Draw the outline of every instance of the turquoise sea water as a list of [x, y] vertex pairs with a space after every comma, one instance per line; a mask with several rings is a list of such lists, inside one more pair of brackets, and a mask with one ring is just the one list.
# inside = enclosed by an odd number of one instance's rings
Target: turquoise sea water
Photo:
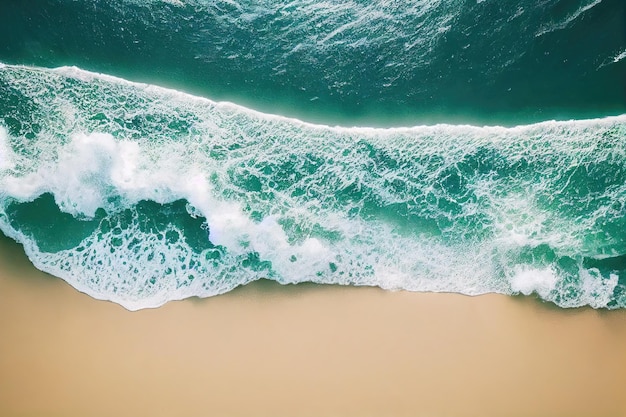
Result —
[[285, 284], [307, 281], [422, 291], [533, 294], [564, 307], [626, 308], [626, 32], [624, 3], [610, 0], [520, 2], [492, 1], [254, 2], [191, 0], [43, 1], [36, 4], [8, 0], [0, 5], [0, 117], [0, 230], [23, 244], [33, 264], [97, 298], [115, 301], [130, 309], [153, 307], [172, 299], [219, 294], [264, 276]]

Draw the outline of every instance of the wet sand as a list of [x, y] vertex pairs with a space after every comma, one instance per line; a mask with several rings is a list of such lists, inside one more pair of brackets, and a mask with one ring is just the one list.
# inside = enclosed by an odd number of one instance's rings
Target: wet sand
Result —
[[126, 416], [317, 416], [413, 416], [500, 416], [626, 416], [626, 311], [604, 312], [590, 309], [560, 310], [533, 299], [491, 295], [470, 298], [462, 295], [388, 292], [373, 288], [337, 287], [306, 285], [284, 287], [263, 281], [211, 299], [172, 302], [158, 309], [129, 312], [117, 305], [92, 299], [63, 282], [33, 269], [17, 243], [0, 238], [0, 416], [63, 416], [67, 417]]

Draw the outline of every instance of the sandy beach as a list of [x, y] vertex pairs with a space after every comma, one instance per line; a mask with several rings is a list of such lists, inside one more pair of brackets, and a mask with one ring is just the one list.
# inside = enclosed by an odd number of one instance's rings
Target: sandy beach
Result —
[[388, 292], [375, 288], [329, 287], [306, 285], [284, 287], [263, 281], [211, 299], [172, 302], [158, 309], [130, 312], [112, 303], [94, 300], [57, 279], [33, 269], [18, 245], [4, 237], [0, 241], [0, 416], [8, 416], [325, 416], [569, 416], [626, 416], [626, 311], [562, 310], [532, 299], [492, 295], [473, 297], [450, 294]]

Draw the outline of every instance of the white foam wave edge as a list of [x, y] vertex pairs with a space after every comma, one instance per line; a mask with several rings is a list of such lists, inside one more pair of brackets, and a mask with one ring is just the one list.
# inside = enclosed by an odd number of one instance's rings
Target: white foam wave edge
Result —
[[[116, 293], [104, 293], [95, 291], [84, 281], [73, 276], [71, 272], [57, 268], [53, 268], [41, 261], [41, 253], [37, 247], [36, 243], [20, 232], [0, 220], [0, 228], [3, 234], [21, 244], [28, 259], [37, 270], [61, 279], [77, 291], [97, 300], [111, 302], [119, 305], [129, 311], [137, 311], [145, 309], [155, 309], [173, 301], [180, 301], [195, 297], [203, 299], [228, 293], [237, 288], [262, 279], [270, 279], [262, 276], [255, 279], [235, 283], [232, 287], [222, 287], [211, 292], [205, 292], [201, 294], [194, 292], [157, 293], [156, 295], [138, 300], [126, 298]], [[387, 291], [405, 291], [421, 293], [458, 294], [473, 297], [488, 294], [497, 294], [509, 296], [521, 293], [528, 295], [536, 291], [532, 288], [527, 293], [519, 289], [507, 291], [497, 289], [487, 290], [469, 286], [466, 290], [439, 288], [407, 288], [395, 286], [382, 280], [380, 284], [364, 283], [366, 284], [335, 282], [331, 284], [322, 281], [308, 280], [303, 280], [295, 282], [282, 282], [278, 280], [271, 280], [276, 283], [284, 286], [311, 283], [321, 285], [336, 285], [352, 287], [375, 287]], [[534, 284], [540, 287], [546, 284], [536, 279]], [[534, 285], [530, 283], [526, 287]]]
[[[432, 285], [404, 286], [396, 286], [393, 279], [388, 280], [384, 279], [365, 283], [333, 281], [329, 282], [313, 279], [306, 279], [284, 282], [272, 279], [273, 282], [286, 286], [307, 283], [322, 285], [336, 285], [354, 287], [376, 287], [386, 291], [405, 291], [421, 293], [456, 294], [474, 297], [489, 294], [497, 294], [505, 296], [525, 295], [530, 296], [535, 295], [544, 302], [552, 302], [562, 308], [570, 308], [589, 307], [595, 309], [604, 309], [611, 300], [611, 295], [617, 284], [617, 276], [613, 273], [608, 281], [600, 280], [588, 272], [583, 273], [583, 295], [576, 301], [559, 303], [549, 294], [556, 288], [557, 278], [552, 267], [541, 269], [529, 267], [518, 267], [513, 272], [510, 286], [497, 286], [489, 288], [471, 285], [461, 288], [455, 285], [451, 287], [437, 284]], [[203, 299], [227, 293], [239, 287], [244, 286], [259, 280], [271, 278], [262, 276], [237, 282], [230, 286], [214, 288], [210, 291], [197, 292], [190, 288], [188, 291], [160, 292], [148, 297], [139, 299], [130, 299], [115, 293], [105, 293], [94, 290], [81, 279], [76, 278], [81, 275], [81, 271], [68, 271], [48, 265], [41, 261], [41, 254], [35, 242], [0, 220], [0, 229], [6, 235], [22, 245], [26, 255], [36, 269], [61, 279], [78, 291], [100, 301], [114, 302], [129, 311], [158, 308], [172, 301], [180, 301], [195, 297]]]
[[344, 133], [369, 134], [379, 133], [405, 134], [426, 129], [437, 130], [441, 129], [478, 130], [496, 133], [506, 131], [510, 132], [541, 129], [548, 127], [556, 127], [573, 123], [580, 125], [590, 125], [622, 123], [626, 123], [626, 113], [618, 115], [611, 115], [598, 118], [557, 120], [553, 119], [535, 123], [510, 126], [498, 125], [480, 125], [443, 123], [416, 125], [405, 127], [380, 127], [331, 125], [308, 122], [296, 118], [276, 114], [266, 113], [227, 101], [218, 101], [169, 88], [141, 82], [132, 81], [112, 75], [85, 70], [75, 66], [66, 66], [51, 68], [7, 64], [0, 62], [0, 70], [13, 69], [26, 69], [30, 71], [54, 72], [83, 81], [100, 80], [115, 84], [128, 86], [141, 90], [152, 91], [164, 95], [170, 95], [185, 101], [197, 102], [230, 111], [241, 112], [258, 119], [282, 122], [317, 130], [327, 130]]
[[[74, 289], [96, 300], [112, 302], [121, 306], [128, 311], [138, 311], [144, 309], [158, 308], [171, 301], [180, 301], [194, 296], [193, 294], [177, 297], [171, 295], [167, 298], [158, 296], [137, 301], [129, 300], [118, 296], [114, 293], [106, 295], [102, 293], [94, 291], [80, 279], [74, 279], [70, 273], [64, 273], [58, 270], [51, 270], [51, 268], [40, 260], [39, 251], [35, 243], [25, 235], [0, 222], [0, 230], [8, 237], [21, 244], [28, 259], [36, 269], [52, 276], [56, 278], [60, 278]], [[213, 295], [219, 295], [230, 291], [229, 290], [205, 296], [208, 298]]]

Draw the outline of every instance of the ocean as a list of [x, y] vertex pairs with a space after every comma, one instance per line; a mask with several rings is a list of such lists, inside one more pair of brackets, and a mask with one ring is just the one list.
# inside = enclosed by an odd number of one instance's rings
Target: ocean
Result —
[[263, 277], [284, 284], [304, 282], [376, 286], [392, 290], [533, 295], [561, 307], [626, 308], [626, 4], [621, 0], [481, 0], [337, 1], [133, 0], [44, 0], [36, 2], [4, 0], [0, 6], [0, 230], [23, 245], [32, 264], [96, 298], [114, 301], [131, 310], [156, 307], [170, 300], [218, 295]]

